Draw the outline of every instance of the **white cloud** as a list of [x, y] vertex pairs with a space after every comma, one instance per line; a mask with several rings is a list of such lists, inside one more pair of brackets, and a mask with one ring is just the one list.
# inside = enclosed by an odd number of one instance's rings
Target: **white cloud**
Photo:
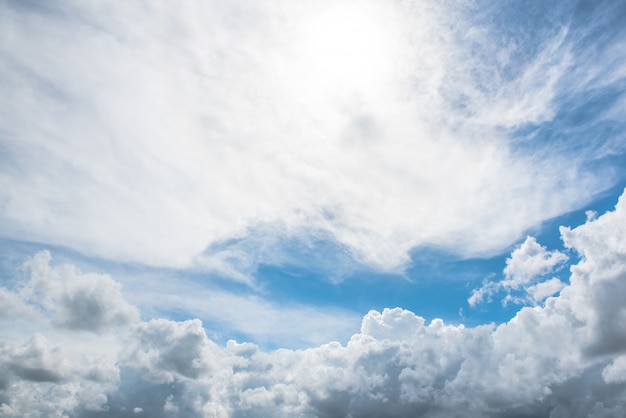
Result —
[[129, 344], [125, 347], [123, 357], [125, 361], [144, 372], [149, 379], [163, 383], [167, 383], [186, 378], [196, 378], [211, 371], [211, 362], [210, 353], [215, 350], [212, 343], [208, 340], [200, 320], [194, 320], [183, 322], [177, 322], [160, 319], [155, 319], [148, 322], [139, 324], [129, 331], [130, 335]]
[[19, 290], [19, 296], [32, 307], [40, 307], [51, 314], [54, 323], [58, 326], [74, 330], [81, 330], [99, 333], [113, 327], [127, 324], [138, 319], [138, 313], [136, 309], [125, 301], [121, 294], [121, 286], [108, 275], [84, 274], [74, 266], [68, 264], [50, 267], [51, 256], [48, 251], [42, 251], [24, 263], [23, 268], [29, 274], [30, 278]]
[[527, 236], [526, 240], [511, 252], [511, 256], [506, 261], [506, 266], [503, 271], [505, 277], [502, 281], [485, 280], [482, 287], [473, 290], [467, 302], [473, 307], [486, 301], [491, 301], [492, 297], [503, 290], [508, 292], [502, 302], [506, 304], [511, 301], [520, 304], [536, 304], [555, 294], [564, 288], [565, 284], [556, 278], [539, 281], [545, 276], [560, 268], [570, 258], [559, 250], [548, 251], [546, 247], [539, 245], [534, 237]]
[[387, 339], [397, 341], [401, 341], [405, 339], [412, 339], [418, 331], [422, 329], [424, 324], [424, 320], [410, 312], [399, 308], [393, 309], [385, 309], [382, 314], [376, 311], [370, 311], [364, 318], [362, 322], [361, 331], [364, 335], [369, 335], [377, 339]]
[[3, 357], [3, 364], [11, 371], [24, 380], [39, 382], [57, 382], [63, 380], [68, 373], [69, 366], [62, 352], [59, 347], [50, 347], [49, 343], [42, 335], [36, 334], [26, 342], [21, 345], [5, 348], [2, 353]]
[[564, 254], [556, 250], [552, 251], [547, 251], [546, 247], [539, 245], [534, 237], [528, 236], [524, 242], [511, 253], [511, 257], [506, 260], [506, 266], [504, 270], [505, 279], [501, 284], [508, 289], [518, 289], [534, 281], [537, 277], [551, 273], [555, 267], [567, 261], [568, 257]]
[[18, 417], [35, 415], [56, 416], [68, 416], [78, 410], [95, 411], [107, 411], [108, 393], [116, 389], [120, 376], [116, 365], [103, 359], [89, 359], [69, 356], [61, 346], [55, 345], [39, 333], [24, 341], [6, 344], [0, 342], [0, 369], [2, 373], [0, 380], [0, 410], [5, 417]]
[[616, 358], [607, 366], [603, 369], [602, 373], [602, 377], [606, 383], [621, 383], [626, 382], [626, 355], [623, 355]]
[[611, 353], [622, 350], [626, 344], [626, 310], [622, 298], [626, 289], [626, 224], [626, 197], [623, 193], [614, 211], [609, 212], [594, 220], [574, 229], [561, 226], [561, 232], [565, 245], [575, 249], [584, 258], [581, 262], [571, 268], [570, 286], [562, 291], [573, 306], [580, 303], [580, 307], [575, 311], [577, 319], [591, 324], [589, 338], [591, 342], [588, 348], [592, 353]]
[[43, 337], [5, 343], [0, 350], [3, 371], [0, 383], [0, 401], [3, 414], [18, 417], [29, 408], [51, 416], [57, 412], [77, 417], [89, 410], [100, 410], [103, 416], [123, 416], [140, 412], [152, 416], [215, 416], [219, 417], [282, 416], [412, 416], [439, 417], [460, 416], [481, 417], [524, 416], [615, 416], [626, 408], [626, 385], [623, 378], [626, 338], [623, 299], [626, 294], [626, 248], [622, 241], [626, 233], [626, 193], [614, 210], [573, 229], [563, 228], [563, 237], [568, 246], [583, 257], [571, 270], [570, 284], [540, 306], [522, 308], [509, 323], [471, 328], [446, 324], [438, 318], [427, 324], [423, 318], [400, 308], [372, 311], [363, 317], [361, 329], [345, 346], [335, 341], [308, 349], [263, 351], [256, 344], [229, 342], [222, 348], [209, 339], [199, 319], [181, 322], [159, 319], [128, 325], [117, 361], [71, 357]]
[[489, 280], [485, 280], [482, 287], [473, 290], [468, 300], [469, 306], [473, 307], [485, 301], [485, 299], [490, 303], [492, 296], [496, 294], [501, 288], [501, 283]]
[[[549, 120], [555, 112], [555, 94], [565, 73], [588, 64], [573, 57], [565, 28], [535, 39], [530, 50], [511, 43], [507, 58], [480, 60], [492, 54], [474, 54], [477, 44], [486, 52], [500, 49], [500, 34], [466, 17], [459, 8], [415, 3], [366, 2], [354, 10], [354, 23], [375, 21], [389, 38], [389, 47], [375, 49], [380, 56], [368, 57], [352, 83], [337, 83], [336, 67], [305, 53], [313, 35], [298, 32], [327, 14], [346, 13], [338, 2], [317, 2], [305, 5], [288, 2], [227, 3], [89, 4], [67, 1], [57, 8], [2, 6], [3, 41], [0, 47], [7, 64], [1, 70], [2, 145], [8, 160], [0, 172], [0, 220], [4, 237], [65, 245], [90, 255], [162, 266], [187, 266], [207, 259], [199, 256], [212, 243], [241, 236], [257, 225], [285, 225], [274, 233], [292, 236], [323, 230], [351, 251], [356, 261], [387, 270], [400, 269], [408, 262], [408, 250], [419, 245], [436, 245], [464, 255], [489, 254], [508, 246], [532, 225], [584, 204], [595, 193], [610, 185], [610, 176], [585, 174], [574, 159], [546, 153], [544, 159], [513, 150], [505, 128]], [[246, 280], [218, 258], [205, 265]], [[522, 55], [526, 64], [504, 78], [513, 57]]]
[[553, 278], [543, 282], [541, 282], [526, 288], [526, 291], [531, 298], [535, 302], [539, 302], [544, 300], [548, 297], [552, 296], [561, 291], [566, 285], [557, 278]]
[[27, 304], [16, 294], [4, 288], [0, 288], [0, 320], [8, 320], [23, 317], [32, 317], [36, 315], [32, 307]]

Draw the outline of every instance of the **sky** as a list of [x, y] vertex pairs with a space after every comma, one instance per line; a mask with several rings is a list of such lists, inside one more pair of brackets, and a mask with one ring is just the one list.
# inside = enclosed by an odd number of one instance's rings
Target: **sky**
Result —
[[543, 417], [626, 417], [626, 3], [618, 1], [453, 1], [388, 0], [80, 1], [0, 0], [0, 417]]

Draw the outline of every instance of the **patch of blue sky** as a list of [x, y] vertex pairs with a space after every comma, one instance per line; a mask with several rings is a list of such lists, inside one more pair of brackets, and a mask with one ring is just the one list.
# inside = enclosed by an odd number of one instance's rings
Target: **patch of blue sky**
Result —
[[[243, 236], [215, 242], [205, 249], [203, 254], [208, 259], [223, 255], [223, 260], [232, 268], [245, 274], [254, 275], [260, 265], [279, 266], [285, 266], [294, 265], [300, 268], [323, 272], [326, 279], [332, 282], [339, 282], [355, 268], [356, 264], [349, 251], [345, 246], [335, 241], [328, 232], [317, 230], [288, 231], [286, 227], [279, 222], [260, 223], [248, 228]], [[221, 280], [232, 281], [232, 277], [225, 274], [220, 277], [219, 272], [215, 277]]]
[[573, 92], [566, 92], [554, 99], [557, 111], [554, 117], [548, 122], [540, 124], [527, 124], [511, 134], [516, 141], [524, 144], [523, 139], [532, 140], [531, 144], [536, 145], [547, 140], [563, 142], [571, 146], [576, 139], [589, 146], [599, 146], [589, 139], [601, 139], [602, 136], [595, 135], [591, 138], [585, 136], [585, 142], [578, 134], [593, 134], [597, 129], [601, 134], [617, 126], [623, 126], [626, 122], [622, 120], [610, 119], [603, 117], [606, 113], [622, 103], [626, 90], [626, 82], [621, 81], [608, 86], [603, 86], [591, 90], [583, 89]]
[[[466, 288], [466, 284], [480, 283], [483, 278], [495, 271], [501, 271], [504, 265], [502, 256], [487, 260], [478, 259], [462, 260], [452, 254], [430, 248], [415, 250], [411, 256], [411, 262], [406, 270], [394, 273], [384, 272], [359, 263], [346, 248], [328, 236], [319, 234], [314, 238], [305, 235], [276, 237], [271, 240], [272, 256], [254, 255], [260, 261], [252, 273], [260, 293], [278, 304], [298, 303], [320, 307], [339, 307], [364, 314], [372, 309], [381, 310], [387, 307], [400, 307], [412, 310], [431, 319], [436, 317], [455, 322], [459, 321], [459, 308], [466, 305], [466, 299], [471, 288]], [[245, 239], [230, 242], [230, 246], [238, 251], [245, 249], [252, 252], [260, 249], [253, 231], [251, 236]], [[219, 251], [229, 249], [220, 245]], [[260, 251], [265, 254], [270, 249], [266, 248]], [[227, 280], [222, 279], [223, 284], [227, 286]]]
[[[495, 256], [484, 258], [461, 258], [446, 251], [429, 247], [415, 249], [411, 254], [411, 264], [402, 274], [381, 273], [363, 267], [353, 268], [339, 280], [330, 268], [334, 266], [344, 272], [350, 270], [339, 265], [346, 262], [343, 252], [340, 260], [333, 256], [334, 242], [319, 242], [305, 253], [300, 252], [301, 244], [281, 249], [290, 255], [289, 262], [282, 264], [259, 264], [255, 274], [266, 296], [279, 303], [296, 302], [322, 307], [339, 306], [364, 314], [371, 309], [381, 310], [386, 307], [401, 307], [413, 311], [429, 320], [441, 318], [450, 323], [463, 323], [470, 326], [493, 322], [500, 323], [508, 321], [519, 309], [519, 304], [512, 302], [503, 306], [502, 298], [496, 295], [489, 301], [474, 308], [470, 307], [467, 300], [473, 289], [480, 287], [485, 280], [498, 281], [504, 279], [503, 269], [512, 250], [525, 240], [525, 236]], [[559, 231], [560, 226], [576, 227], [587, 221], [587, 212], [592, 211], [601, 214], [613, 209], [626, 184], [622, 182], [600, 194], [597, 199], [581, 208], [546, 221], [526, 232], [551, 251], [556, 250], [569, 253], [570, 261], [550, 275], [567, 283], [569, 276], [569, 265], [578, 261], [578, 255], [564, 248]], [[319, 254], [325, 254], [324, 264], [315, 263]]]
[[510, 251], [493, 257], [464, 259], [444, 251], [431, 248], [413, 250], [411, 264], [403, 274], [386, 274], [362, 268], [337, 283], [329, 280], [324, 270], [290, 264], [277, 266], [261, 265], [257, 271], [257, 279], [261, 282], [268, 297], [280, 303], [297, 302], [323, 307], [339, 306], [363, 314], [372, 309], [381, 311], [388, 307], [399, 307], [410, 310], [430, 321], [435, 318], [442, 318], [445, 322], [472, 326], [492, 322], [501, 323], [510, 319], [518, 308], [497, 303], [488, 303], [478, 308], [470, 308], [467, 300], [473, 289], [481, 286], [484, 280], [502, 278], [502, 271]]
[[[343, 254], [340, 261], [332, 257], [332, 249], [337, 245], [331, 242], [317, 242], [315, 251], [305, 254], [299, 253], [297, 248], [283, 249], [291, 254], [290, 262], [278, 265], [260, 264], [255, 275], [268, 297], [280, 303], [297, 302], [323, 307], [337, 306], [364, 314], [372, 309], [379, 310], [389, 307], [399, 307], [413, 311], [429, 320], [441, 318], [450, 323], [459, 323], [469, 319], [472, 324], [487, 322], [502, 322], [510, 318], [507, 311], [476, 312], [479, 318], [469, 318], [467, 299], [473, 288], [480, 286], [483, 280], [501, 272], [504, 267], [507, 253], [490, 258], [462, 259], [445, 251], [431, 248], [422, 248], [414, 250], [411, 255], [411, 263], [403, 273], [384, 273], [361, 266], [349, 268], [339, 266], [346, 261]], [[327, 253], [324, 266], [316, 264], [310, 254]], [[329, 268], [333, 265], [345, 272], [340, 281]]]
[[588, 48], [599, 53], [605, 52], [613, 46], [613, 41], [621, 37], [626, 31], [626, 6], [623, 2], [608, 0], [584, 0], [576, 3], [576, 7], [572, 22], [575, 28], [591, 28], [592, 30], [572, 32], [572, 36], [579, 40], [580, 47]]
[[[533, 58], [541, 54], [546, 46], [546, 42], [549, 42], [571, 23], [575, 10], [575, 4], [570, 1], [538, 2], [530, 0], [514, 2], [504, 7], [498, 2], [492, 2], [491, 7], [479, 6], [467, 9], [463, 19], [469, 27], [485, 30], [490, 34], [489, 41], [493, 46], [487, 49], [484, 44], [477, 43], [470, 51], [480, 54], [481, 62], [488, 64], [498, 63], [498, 75], [505, 80], [512, 80], [522, 75], [526, 64]], [[463, 37], [468, 33], [462, 33]]]

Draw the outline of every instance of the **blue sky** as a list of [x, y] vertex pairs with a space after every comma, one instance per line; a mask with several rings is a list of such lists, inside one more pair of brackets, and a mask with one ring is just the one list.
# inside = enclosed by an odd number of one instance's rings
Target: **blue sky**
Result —
[[[626, 332], [623, 328], [626, 272], [623, 196], [626, 184], [626, 6], [612, 1], [498, 2], [464, 0], [438, 4], [422, 1], [211, 1], [49, 2], [0, 0], [0, 327], [0, 415], [135, 416], [383, 416], [447, 416], [460, 409], [474, 416], [617, 416], [626, 409]], [[515, 382], [505, 389], [496, 382]]]

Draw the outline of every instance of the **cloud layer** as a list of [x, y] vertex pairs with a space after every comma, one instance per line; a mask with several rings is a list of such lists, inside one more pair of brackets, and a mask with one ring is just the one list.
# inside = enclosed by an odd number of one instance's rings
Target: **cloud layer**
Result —
[[[1, 121], [0, 220], [4, 237], [68, 246], [89, 255], [160, 266], [203, 267], [239, 278], [259, 260], [272, 260], [271, 245], [252, 246], [260, 252], [232, 258], [210, 252], [216, 243], [250, 239], [258, 243], [257, 229], [263, 229], [263, 241], [324, 235], [346, 248], [354, 261], [385, 270], [402, 270], [415, 246], [434, 245], [465, 256], [498, 252], [515, 241], [531, 226], [587, 203], [595, 193], [614, 184], [611, 164], [589, 165], [598, 159], [623, 151], [620, 132], [622, 94], [587, 113], [585, 125], [560, 126], [578, 103], [608, 97], [603, 93], [624, 81], [623, 37], [607, 38], [602, 49], [585, 41], [592, 33], [614, 31], [618, 5], [607, 1], [586, 13], [564, 3], [526, 9], [520, 22], [516, 10], [408, 2], [320, 2], [303, 5], [290, 2], [185, 2], [175, 6], [167, 1], [87, 4], [70, 0], [54, 4], [2, 2]], [[362, 27], [376, 29], [386, 42], [380, 47], [364, 48], [360, 37], [347, 35]], [[333, 29], [334, 42], [316, 34]]]
[[[39, 317], [39, 326], [59, 341], [54, 342], [39, 334], [4, 339], [0, 348], [0, 409], [5, 417], [33, 414], [78, 416], [251, 417], [311, 416], [322, 417], [441, 417], [460, 416], [490, 417], [521, 416], [546, 417], [618, 417], [626, 413], [626, 327], [626, 309], [623, 303], [626, 291], [626, 193], [614, 209], [576, 228], [560, 228], [566, 246], [580, 255], [580, 261], [571, 267], [569, 283], [554, 297], [535, 307], [524, 307], [507, 323], [470, 328], [446, 324], [438, 318], [427, 324], [422, 317], [400, 308], [372, 311], [363, 317], [361, 329], [345, 346], [335, 341], [310, 349], [263, 351], [255, 344], [230, 341], [222, 347], [209, 340], [200, 320], [174, 321], [160, 318], [140, 320], [119, 296], [119, 286], [109, 276], [85, 274], [82, 286], [76, 286], [72, 278], [81, 274], [69, 265], [50, 267], [50, 253], [40, 252], [24, 264], [28, 277], [14, 289], [2, 289], [4, 297], [25, 305], [3, 316], [3, 327], [12, 328], [11, 322], [28, 309], [53, 309], [63, 315]], [[513, 252], [512, 260], [536, 260], [531, 263], [509, 261], [507, 269], [516, 264], [516, 274], [535, 274], [546, 271], [535, 262], [539, 256], [546, 267], [557, 256], [530, 239]], [[120, 343], [106, 355], [93, 356], [91, 351], [99, 342], [83, 347], [81, 355], [69, 355], [63, 344], [63, 335], [76, 339], [95, 332], [115, 337]], [[83, 288], [100, 288], [102, 293], [112, 295], [106, 307], [111, 316], [84, 323], [69, 319], [82, 311], [74, 306], [92, 306], [95, 298]], [[68, 284], [61, 291], [57, 288], [59, 279]], [[51, 298], [48, 294], [70, 296]]]

